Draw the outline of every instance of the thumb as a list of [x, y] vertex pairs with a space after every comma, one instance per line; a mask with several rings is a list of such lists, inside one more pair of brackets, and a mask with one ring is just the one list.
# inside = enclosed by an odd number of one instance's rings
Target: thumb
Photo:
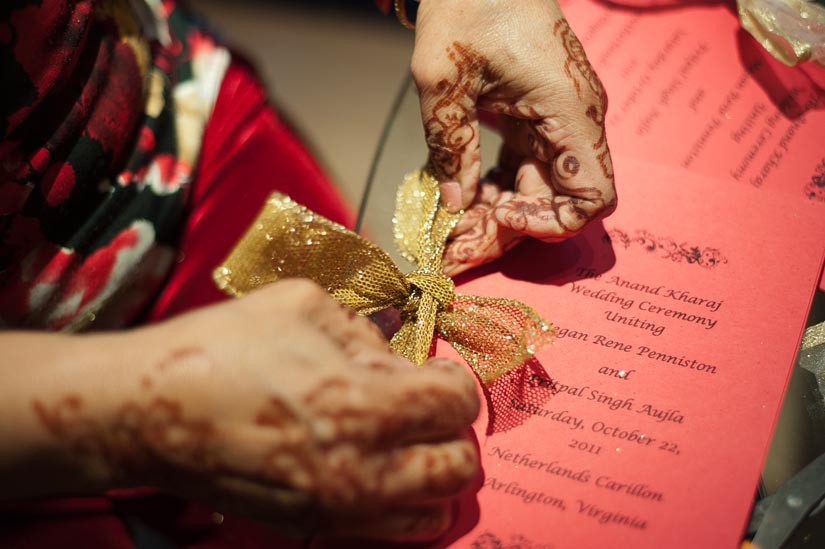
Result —
[[422, 118], [427, 145], [429, 149], [429, 161], [434, 174], [441, 184], [442, 201], [449, 210], [454, 211], [468, 207], [475, 195], [480, 173], [481, 159], [480, 155], [478, 118], [476, 103], [483, 81], [482, 76], [487, 66], [486, 58], [476, 54], [467, 46], [455, 41], [443, 54], [433, 57], [429, 55], [423, 63], [420, 56], [413, 56], [412, 70], [419, 94]]

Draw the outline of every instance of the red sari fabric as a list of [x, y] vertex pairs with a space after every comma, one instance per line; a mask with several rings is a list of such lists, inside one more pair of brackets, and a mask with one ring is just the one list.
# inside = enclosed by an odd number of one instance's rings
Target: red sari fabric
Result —
[[267, 103], [263, 90], [248, 67], [236, 61], [228, 70], [218, 98], [214, 114], [205, 131], [198, 173], [192, 189], [191, 210], [188, 214], [179, 248], [178, 260], [166, 285], [148, 315], [150, 321], [159, 320], [198, 306], [209, 304], [225, 297], [217, 288], [211, 278], [212, 272], [228, 254], [262, 208], [267, 196], [275, 191], [285, 194], [314, 211], [345, 226], [352, 227], [355, 218], [312, 157], [286, 124], [280, 120]]
[[42, 330], [120, 329], [133, 323], [160, 288], [175, 259], [175, 253], [206, 126], [232, 55], [205, 30], [203, 22], [175, 0], [17, 0], [0, 4], [0, 56], [3, 60], [2, 100], [0, 104], [0, 327]]
[[[145, 317], [149, 323], [226, 298], [212, 282], [211, 275], [255, 217], [269, 194], [276, 191], [286, 194], [314, 211], [342, 224], [352, 227], [353, 215], [301, 142], [267, 103], [263, 89], [248, 66], [235, 59], [226, 73], [214, 111], [205, 131], [202, 151], [180, 242], [178, 259], [166, 284]], [[140, 532], [155, 533], [174, 546], [196, 549], [236, 548], [241, 549], [304, 547], [302, 541], [285, 541], [263, 525], [238, 518], [220, 515], [202, 505], [188, 502], [146, 488], [113, 492], [104, 497], [79, 498], [0, 505], [0, 547], [35, 549], [58, 547], [88, 547], [98, 549], [134, 549], [135, 524], [144, 525]]]

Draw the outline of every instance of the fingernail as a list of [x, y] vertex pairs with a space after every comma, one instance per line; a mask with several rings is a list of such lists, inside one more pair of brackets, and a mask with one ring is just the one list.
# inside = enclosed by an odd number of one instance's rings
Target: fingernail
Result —
[[447, 210], [453, 213], [459, 212], [462, 206], [461, 199], [461, 188], [458, 182], [447, 182], [440, 185], [441, 202]]

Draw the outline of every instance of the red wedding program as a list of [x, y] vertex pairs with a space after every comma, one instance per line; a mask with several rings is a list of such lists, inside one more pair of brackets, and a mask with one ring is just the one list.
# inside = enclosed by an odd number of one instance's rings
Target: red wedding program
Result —
[[[476, 504], [465, 505], [455, 531], [443, 545], [480, 548], [506, 547], [559, 549], [696, 547], [733, 549], [738, 546], [751, 507], [764, 458], [823, 261], [825, 218], [817, 204], [801, 199], [789, 207], [789, 197], [742, 186], [726, 187], [723, 198], [718, 192], [719, 181], [625, 160], [617, 162], [616, 172], [622, 174], [621, 206], [613, 216], [562, 244], [526, 243], [468, 278], [456, 291], [466, 294], [512, 298], [528, 303], [560, 330], [555, 344], [536, 353], [536, 361], [502, 378], [490, 388], [476, 427], [484, 473]], [[448, 345], [439, 341], [438, 354], [455, 355]]]

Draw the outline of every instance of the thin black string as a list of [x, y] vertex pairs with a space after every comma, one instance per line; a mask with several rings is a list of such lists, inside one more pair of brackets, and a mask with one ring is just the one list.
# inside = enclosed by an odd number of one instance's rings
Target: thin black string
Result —
[[412, 74], [407, 74], [404, 79], [384, 125], [376, 151], [371, 164], [365, 188], [360, 203], [354, 232], [359, 233], [363, 224], [367, 206], [380, 160], [382, 158], [384, 149], [391, 129], [396, 120], [399, 111], [403, 102], [404, 97], [412, 81]]

